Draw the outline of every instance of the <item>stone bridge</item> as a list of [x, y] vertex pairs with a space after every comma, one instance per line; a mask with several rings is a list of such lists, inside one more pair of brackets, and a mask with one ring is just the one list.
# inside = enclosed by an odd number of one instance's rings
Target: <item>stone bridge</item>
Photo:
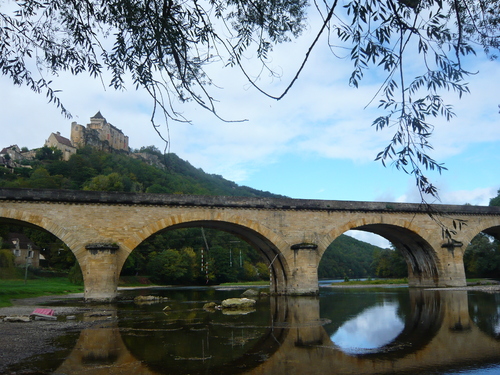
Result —
[[[314, 295], [318, 293], [317, 269], [322, 256], [329, 244], [344, 232], [353, 229], [375, 233], [389, 240], [404, 256], [408, 265], [409, 285], [413, 287], [437, 287], [462, 286], [466, 285], [463, 258], [466, 246], [478, 233], [483, 232], [500, 239], [500, 207], [492, 207], [440, 205], [425, 206], [417, 204], [235, 197], [146, 194], [52, 190], [14, 189], [2, 188], [0, 192], [0, 222], [22, 224], [44, 229], [61, 239], [75, 255], [83, 272], [86, 300], [110, 300], [116, 296], [119, 274], [126, 259], [140, 243], [159, 231], [193, 227], [214, 228], [235, 234], [260, 251], [270, 268], [272, 292], [278, 294]], [[444, 234], [456, 230], [451, 237]]]

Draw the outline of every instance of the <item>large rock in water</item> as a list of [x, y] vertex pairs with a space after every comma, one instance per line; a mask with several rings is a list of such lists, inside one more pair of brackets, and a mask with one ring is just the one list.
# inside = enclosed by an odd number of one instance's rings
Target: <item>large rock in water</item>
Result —
[[134, 298], [134, 303], [139, 304], [151, 304], [160, 303], [165, 301], [169, 299], [166, 297], [148, 295], [148, 296], [139, 295]]
[[242, 296], [240, 297], [257, 297], [259, 296], [259, 292], [257, 290], [253, 289], [248, 289], [240, 295]]
[[255, 300], [247, 298], [228, 298], [230, 299], [223, 300], [221, 306], [223, 309], [240, 310], [252, 309], [254, 306], [256, 302]]

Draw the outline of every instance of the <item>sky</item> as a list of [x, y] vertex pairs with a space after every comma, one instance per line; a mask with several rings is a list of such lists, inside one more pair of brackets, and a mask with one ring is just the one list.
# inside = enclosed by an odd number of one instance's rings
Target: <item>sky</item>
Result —
[[[357, 89], [347, 85], [351, 69], [350, 59], [334, 57], [323, 41], [312, 53], [304, 71], [288, 94], [280, 101], [268, 98], [249, 85], [237, 69], [215, 64], [208, 67], [209, 74], [217, 85], [210, 88], [212, 94], [217, 100], [217, 111], [226, 120], [246, 120], [225, 122], [192, 103], [178, 107], [192, 123], [169, 123], [170, 151], [208, 173], [218, 174], [238, 184], [294, 198], [335, 200], [403, 202], [421, 202], [413, 178], [390, 166], [384, 167], [374, 159], [392, 137], [391, 130], [377, 131], [370, 124], [382, 113], [377, 107], [378, 99], [371, 102], [381, 83], [381, 76], [371, 72]], [[457, 116], [449, 122], [439, 118], [434, 122], [436, 126], [430, 141], [434, 148], [430, 155], [449, 169], [441, 175], [429, 171], [430, 180], [438, 187], [441, 201], [433, 203], [487, 205], [500, 188], [500, 111], [500, 63], [483, 58], [480, 51], [477, 58], [465, 61], [467, 70], [477, 73], [468, 78], [471, 93], [460, 98], [446, 94]], [[129, 85], [128, 91], [116, 92], [101, 81], [84, 76], [61, 75], [53, 78], [54, 87], [61, 90], [59, 97], [74, 117], [68, 120], [43, 94], [37, 94], [24, 87], [16, 87], [5, 76], [0, 76], [0, 104], [2, 119], [0, 127], [0, 148], [16, 144], [21, 147], [36, 148], [42, 146], [51, 133], [57, 131], [69, 139], [72, 120], [85, 126], [98, 111], [111, 123], [128, 135], [131, 148], [154, 145], [163, 151], [164, 144], [150, 123], [152, 101], [146, 93]], [[279, 95], [295, 73], [319, 25], [314, 18], [299, 40], [276, 47], [269, 64], [283, 75], [279, 78], [263, 75], [257, 83], [272, 94]], [[251, 72], [256, 70], [255, 59], [250, 56], [245, 63]], [[167, 136], [167, 128], [163, 124], [159, 130]]]

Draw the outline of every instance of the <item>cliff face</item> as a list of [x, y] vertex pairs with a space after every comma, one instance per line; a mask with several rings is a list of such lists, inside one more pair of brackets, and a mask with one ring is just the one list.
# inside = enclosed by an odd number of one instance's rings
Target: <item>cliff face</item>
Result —
[[143, 161], [150, 165], [160, 169], [166, 169], [164, 162], [162, 162], [158, 156], [153, 154], [142, 152], [138, 152], [140, 153], [131, 153], [130, 156], [131, 157], [135, 159], [138, 159]]

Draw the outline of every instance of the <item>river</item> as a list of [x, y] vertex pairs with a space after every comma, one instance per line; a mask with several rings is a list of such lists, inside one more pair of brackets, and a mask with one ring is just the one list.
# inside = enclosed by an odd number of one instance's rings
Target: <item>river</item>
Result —
[[[53, 352], [27, 359], [8, 370], [22, 374], [213, 374], [340, 374], [500, 374], [500, 293], [452, 290], [418, 290], [399, 287], [377, 288], [331, 288], [323, 285], [319, 297], [260, 297], [254, 311], [244, 314], [228, 314], [219, 310], [207, 311], [202, 308], [206, 302], [239, 296], [243, 290], [231, 288], [169, 288], [120, 292], [124, 300], [114, 304], [95, 307], [106, 314], [92, 314], [93, 309], [76, 316], [77, 320], [98, 320], [98, 324], [80, 331], [64, 333], [55, 341]], [[169, 299], [161, 303], [138, 305], [130, 300], [137, 294], [161, 295]], [[80, 301], [74, 300], [65, 303], [79, 305]]]

